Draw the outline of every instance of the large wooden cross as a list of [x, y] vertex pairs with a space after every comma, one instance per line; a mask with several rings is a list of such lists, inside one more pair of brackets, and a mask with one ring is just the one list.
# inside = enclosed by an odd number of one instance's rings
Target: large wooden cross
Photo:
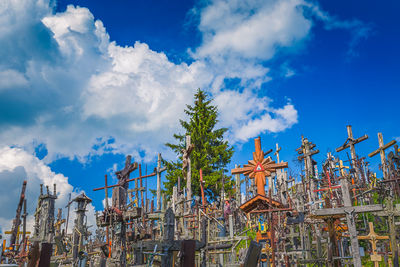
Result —
[[231, 174], [244, 174], [244, 175], [254, 179], [257, 187], [257, 194], [264, 196], [266, 196], [265, 192], [266, 176], [269, 176], [278, 169], [287, 168], [288, 166], [287, 162], [276, 163], [269, 157], [264, 159], [264, 154], [261, 148], [261, 143], [260, 136], [254, 140], [255, 142], [255, 152], [253, 152], [253, 160], [249, 160], [248, 164], [244, 164], [242, 168], [236, 168], [231, 170]]
[[379, 148], [367, 155], [370, 157], [372, 157], [380, 153], [381, 160], [382, 166], [382, 170], [385, 181], [387, 179], [389, 179], [387, 171], [387, 166], [386, 161], [385, 150], [387, 149], [396, 143], [395, 139], [386, 144], [384, 144], [383, 140], [382, 133], [378, 133]]
[[348, 125], [347, 128], [348, 137], [343, 145], [337, 148], [336, 147], [336, 152], [339, 152], [345, 149], [350, 148], [351, 154], [352, 165], [355, 170], [357, 175], [357, 179], [360, 179], [361, 175], [361, 172], [356, 163], [357, 158], [355, 148], [355, 144], [357, 144], [363, 141], [368, 139], [368, 135], [365, 135], [356, 139], [353, 138], [352, 128], [351, 125]]
[[374, 263], [374, 265], [375, 267], [379, 267], [379, 262], [382, 260], [380, 255], [377, 254], [377, 244], [378, 240], [387, 240], [390, 238], [387, 236], [379, 236], [379, 235], [375, 233], [374, 229], [373, 222], [369, 222], [369, 234], [365, 236], [358, 236], [358, 239], [361, 240], [368, 240], [371, 244], [372, 250], [372, 254], [370, 255], [371, 259]]

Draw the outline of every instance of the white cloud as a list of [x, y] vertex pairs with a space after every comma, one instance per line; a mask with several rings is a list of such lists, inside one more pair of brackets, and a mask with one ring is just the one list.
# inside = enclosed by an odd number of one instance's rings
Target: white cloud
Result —
[[[58, 208], [63, 208], [64, 218], [66, 218], [66, 209], [64, 209], [68, 202], [68, 196], [72, 192], [72, 198], [81, 192], [73, 192], [73, 187], [68, 183], [68, 178], [61, 174], [53, 172], [50, 168], [40, 160], [22, 149], [18, 148], [2, 147], [0, 150], [0, 184], [3, 185], [0, 189], [0, 201], [2, 209], [0, 217], [0, 228], [4, 230], [9, 230], [13, 219], [14, 219], [23, 181], [27, 179], [27, 185], [25, 195], [27, 202], [27, 211], [28, 215], [27, 222], [29, 231], [33, 232], [34, 216], [34, 212], [36, 208], [38, 197], [40, 193], [40, 184], [44, 184], [44, 193], [47, 185], [49, 189], [53, 193], [53, 184], [56, 184], [57, 196], [55, 203], [55, 215], [57, 212]], [[88, 213], [88, 225], [95, 225], [94, 208], [91, 204], [87, 207]], [[73, 225], [75, 205], [71, 205], [69, 228], [71, 230]]]
[[[209, 5], [199, 10], [200, 17], [199, 30], [203, 37], [203, 43], [192, 51], [193, 62], [176, 64], [170, 61], [164, 53], [153, 51], [146, 43], [136, 42], [131, 46], [121, 47], [117, 43], [109, 41], [108, 33], [100, 20], [95, 21], [93, 16], [87, 8], [68, 6], [66, 11], [54, 14], [49, 0], [25, 0], [21, 1], [3, 0], [0, 5], [0, 42], [2, 46], [0, 53], [0, 109], [4, 111], [0, 117], [0, 144], [20, 146], [31, 152], [37, 144], [44, 143], [48, 151], [45, 162], [50, 162], [60, 157], [76, 157], [83, 161], [93, 155], [108, 152], [130, 153], [135, 159], [140, 158], [139, 152], [145, 152], [145, 160], [149, 160], [159, 152], [168, 157], [163, 144], [171, 140], [172, 134], [180, 130], [179, 119], [184, 118], [183, 108], [192, 102], [193, 94], [197, 88], [207, 89], [212, 95], [219, 108], [221, 125], [228, 127], [230, 140], [242, 142], [265, 131], [278, 132], [288, 128], [297, 122], [297, 111], [291, 103], [278, 107], [273, 107], [273, 101], [260, 90], [261, 86], [270, 80], [268, 60], [276, 56], [281, 49], [293, 48], [307, 39], [313, 23], [312, 18], [305, 16], [304, 9], [308, 3], [299, 0], [269, 1], [248, 0], [244, 1], [211, 1]], [[239, 79], [236, 89], [228, 85], [230, 79]]]

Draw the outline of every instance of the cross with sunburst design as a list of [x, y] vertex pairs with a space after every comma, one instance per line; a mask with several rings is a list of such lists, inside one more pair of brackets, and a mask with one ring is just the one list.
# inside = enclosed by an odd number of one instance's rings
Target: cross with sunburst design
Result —
[[243, 168], [236, 168], [231, 170], [231, 174], [243, 174], [250, 177], [255, 179], [255, 183], [257, 187], [257, 193], [265, 197], [265, 192], [266, 176], [269, 176], [278, 169], [287, 168], [289, 164], [286, 162], [276, 163], [270, 157], [264, 158], [264, 153], [261, 149], [261, 143], [260, 136], [254, 140], [255, 142], [255, 152], [253, 152], [253, 160], [249, 160], [248, 163], [243, 166]]

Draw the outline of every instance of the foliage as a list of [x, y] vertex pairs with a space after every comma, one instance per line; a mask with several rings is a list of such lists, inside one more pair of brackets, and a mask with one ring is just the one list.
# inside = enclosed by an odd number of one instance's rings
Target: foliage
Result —
[[[203, 181], [205, 181], [205, 194], [208, 198], [215, 199], [220, 193], [222, 182], [222, 176], [227, 170], [225, 169], [233, 154], [233, 147], [229, 146], [228, 142], [224, 140], [224, 135], [228, 129], [225, 128], [215, 129], [218, 122], [218, 111], [216, 106], [212, 105], [212, 99], [208, 99], [208, 95], [203, 91], [198, 89], [194, 97], [194, 106], [187, 105], [185, 111], [188, 117], [188, 121], [180, 120], [181, 125], [186, 132], [183, 134], [174, 134], [174, 138], [178, 141], [178, 144], [167, 143], [166, 145], [178, 155], [178, 160], [174, 161], [163, 161], [167, 168], [166, 181], [164, 184], [167, 194], [171, 196], [174, 185], [177, 185], [178, 177], [183, 177], [182, 172], [182, 149], [186, 148], [185, 141], [185, 135], [191, 135], [191, 144], [194, 144], [194, 148], [191, 154], [192, 188], [193, 195], [201, 196], [199, 170], [202, 169], [203, 173]], [[226, 191], [232, 193], [233, 182], [230, 176], [224, 176], [225, 182], [224, 181]], [[185, 187], [187, 182], [181, 179], [181, 188]]]

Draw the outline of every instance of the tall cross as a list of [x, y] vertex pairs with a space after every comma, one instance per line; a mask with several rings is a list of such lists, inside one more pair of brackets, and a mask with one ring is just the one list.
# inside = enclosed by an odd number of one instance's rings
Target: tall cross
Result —
[[387, 149], [396, 143], [395, 139], [386, 144], [384, 144], [383, 140], [382, 133], [378, 133], [379, 148], [367, 155], [370, 157], [372, 157], [380, 153], [381, 161], [382, 165], [382, 169], [383, 175], [385, 180], [389, 178], [388, 176], [387, 169], [386, 159], [385, 154], [385, 150]]
[[56, 221], [54, 225], [56, 236], [60, 236], [61, 234], [61, 225], [67, 220], [63, 219], [62, 218], [62, 210], [60, 207], [58, 210]]
[[314, 177], [313, 159], [310, 157], [312, 156], [320, 152], [318, 151], [320, 150], [312, 150], [314, 149], [316, 145], [312, 143], [306, 138], [302, 137], [302, 145], [300, 148], [296, 149], [300, 155], [298, 158], [299, 161], [304, 160], [305, 169], [306, 177], [306, 183], [310, 185], [310, 190], [307, 190], [308, 194], [309, 200], [312, 204], [314, 202], [316, 198], [314, 190], [315, 190]]
[[166, 167], [161, 167], [161, 153], [158, 153], [157, 167], [155, 170], [155, 171], [157, 175], [157, 210], [161, 211], [161, 173], [166, 170]]
[[379, 262], [382, 260], [380, 255], [377, 254], [377, 244], [378, 240], [386, 240], [390, 238], [387, 236], [379, 236], [379, 235], [375, 233], [374, 229], [373, 222], [369, 222], [369, 234], [365, 236], [358, 236], [358, 239], [361, 240], [367, 240], [371, 243], [372, 251], [371, 257], [371, 261], [373, 261], [375, 267], [379, 267]]
[[[186, 180], [187, 192], [187, 200], [191, 200], [192, 195], [191, 182], [191, 165], [190, 156], [194, 148], [194, 144], [191, 143], [191, 137], [190, 135], [186, 135], [186, 148], [182, 150], [182, 172]], [[178, 192], [180, 189], [180, 183], [177, 184], [179, 184], [178, 188]]]
[[270, 157], [264, 159], [264, 154], [261, 148], [261, 143], [260, 136], [254, 140], [255, 142], [255, 152], [253, 152], [253, 160], [249, 160], [248, 163], [243, 165], [243, 168], [236, 168], [231, 170], [231, 174], [242, 174], [247, 175], [255, 180], [255, 183], [257, 187], [257, 194], [264, 196], [266, 196], [265, 192], [266, 176], [270, 176], [272, 172], [276, 172], [277, 169], [288, 168], [288, 162], [275, 163]]
[[361, 172], [356, 163], [357, 159], [357, 156], [355, 150], [355, 144], [357, 144], [363, 141], [368, 139], [368, 135], [365, 135], [356, 139], [353, 138], [352, 128], [351, 125], [347, 125], [347, 129], [348, 137], [343, 145], [337, 148], [336, 147], [336, 152], [339, 152], [345, 149], [350, 148], [351, 154], [351, 158], [352, 164], [351, 164], [355, 170], [357, 175], [357, 179], [360, 179], [361, 175]]

